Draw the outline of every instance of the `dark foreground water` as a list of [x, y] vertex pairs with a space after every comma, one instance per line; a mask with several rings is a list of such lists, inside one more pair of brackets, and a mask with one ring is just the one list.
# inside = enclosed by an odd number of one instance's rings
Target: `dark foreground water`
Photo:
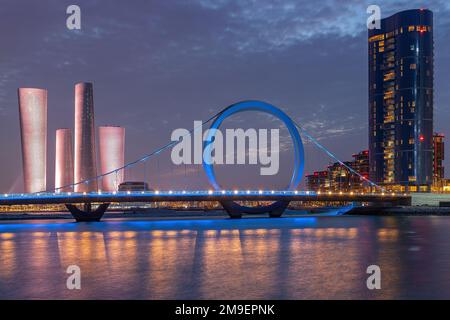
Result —
[[[384, 298], [450, 298], [450, 217], [341, 217], [254, 218], [231, 220], [223, 218], [188, 220], [111, 220], [100, 223], [78, 224], [67, 221], [41, 221], [1, 222], [0, 227], [0, 298], [66, 298], [199, 299], [239, 299]], [[381, 290], [368, 290], [366, 284], [366, 267], [374, 264], [381, 268]], [[81, 269], [81, 290], [67, 290], [66, 285], [68, 265], [78, 265]]]

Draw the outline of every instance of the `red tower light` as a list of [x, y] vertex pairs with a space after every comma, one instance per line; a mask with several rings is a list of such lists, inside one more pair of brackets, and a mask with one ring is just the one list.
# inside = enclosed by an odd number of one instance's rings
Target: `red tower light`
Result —
[[420, 142], [423, 142], [425, 139], [423, 135], [420, 135], [419, 138]]

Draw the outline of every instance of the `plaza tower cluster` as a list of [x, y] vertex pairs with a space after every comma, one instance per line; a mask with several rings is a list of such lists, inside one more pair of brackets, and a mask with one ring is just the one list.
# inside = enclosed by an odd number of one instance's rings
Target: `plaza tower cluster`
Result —
[[[75, 84], [75, 109], [74, 136], [71, 128], [56, 129], [55, 172], [55, 191], [74, 192], [87, 192], [100, 190], [111, 191], [117, 190], [118, 186], [123, 180], [123, 169], [114, 174], [108, 175], [99, 180], [89, 180], [98, 176], [97, 167], [97, 155], [94, 116], [94, 110], [93, 87], [92, 83], [83, 82]], [[18, 88], [18, 94], [24, 181], [24, 192], [29, 193], [42, 192], [48, 190], [47, 181], [47, 99], [48, 93], [46, 89], [30, 88]], [[104, 174], [124, 166], [125, 128], [117, 126], [100, 126], [98, 131], [100, 170], [99, 174]]]

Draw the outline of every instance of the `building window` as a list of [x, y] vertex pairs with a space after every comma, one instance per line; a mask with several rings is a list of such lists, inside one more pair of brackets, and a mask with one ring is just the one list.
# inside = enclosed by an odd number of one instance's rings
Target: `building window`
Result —
[[411, 64], [410, 63], [410, 68], [411, 70], [415, 70], [417, 66], [416, 65], [415, 63]]

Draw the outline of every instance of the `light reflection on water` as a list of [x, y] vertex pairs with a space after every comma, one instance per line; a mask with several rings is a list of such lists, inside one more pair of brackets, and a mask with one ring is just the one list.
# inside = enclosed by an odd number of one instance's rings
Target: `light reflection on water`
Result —
[[[101, 223], [83, 224], [49, 221], [37, 223], [29, 222], [12, 222], [0, 224], [0, 298], [99, 298], [170, 299], [280, 299], [341, 298], [345, 299], [378, 298], [450, 298], [450, 278], [447, 271], [450, 266], [450, 219], [446, 217], [339, 217], [266, 219], [260, 218], [233, 220], [224, 219], [174, 220], [111, 220]], [[366, 267], [372, 264], [380, 265], [382, 273], [382, 290], [369, 291], [366, 286]], [[82, 274], [82, 290], [66, 290], [66, 267], [74, 264], [80, 266]]]

